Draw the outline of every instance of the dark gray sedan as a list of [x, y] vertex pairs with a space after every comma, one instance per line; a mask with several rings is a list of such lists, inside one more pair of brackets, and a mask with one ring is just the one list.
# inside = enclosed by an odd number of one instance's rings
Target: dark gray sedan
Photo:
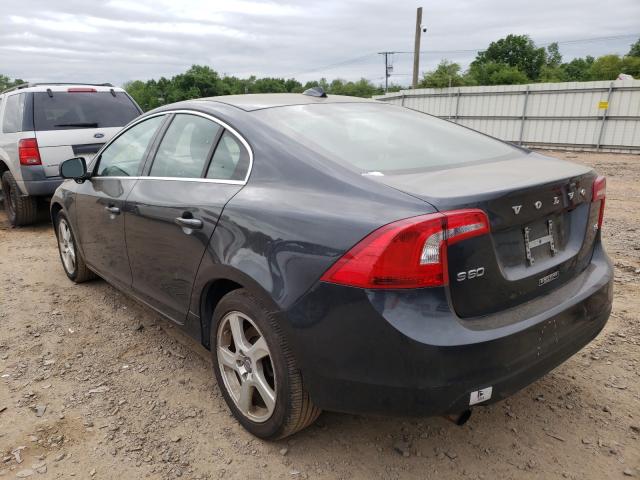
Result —
[[88, 166], [81, 158], [67, 160], [60, 168], [65, 180], [51, 201], [51, 212], [67, 277], [79, 283], [98, 275], [179, 325], [212, 352], [217, 382], [234, 416], [254, 435], [271, 439], [285, 437], [311, 424], [323, 409], [348, 412], [452, 416], [459, 424], [468, 418], [470, 407], [499, 400], [516, 392], [567, 359], [597, 335], [609, 317], [612, 300], [612, 267], [601, 245], [600, 233], [605, 199], [605, 180], [586, 167], [545, 157], [436, 118], [393, 105], [313, 91], [306, 94], [245, 95], [194, 100], [162, 107], [137, 118], [101, 149]]

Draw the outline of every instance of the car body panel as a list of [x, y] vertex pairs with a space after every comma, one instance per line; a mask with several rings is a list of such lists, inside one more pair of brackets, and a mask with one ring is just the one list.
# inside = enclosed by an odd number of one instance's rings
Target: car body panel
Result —
[[[184, 323], [189, 308], [192, 288], [200, 262], [225, 204], [241, 189], [241, 185], [194, 181], [190, 182], [162, 179], [143, 178], [136, 183], [127, 199], [124, 220], [126, 224], [126, 240], [132, 275], [132, 288], [147, 302], [162, 310], [178, 323]], [[176, 219], [182, 217], [202, 220], [202, 229], [189, 229], [176, 224]]]
[[109, 128], [99, 128], [95, 129], [91, 128], [42, 131], [35, 132], [38, 143], [42, 163], [47, 177], [59, 176], [59, 164], [65, 160], [77, 156], [82, 156], [89, 163], [97, 151], [101, 148], [103, 144], [111, 139], [123, 127], [113, 127]]
[[[251, 114], [254, 109], [278, 108], [283, 102], [320, 103], [327, 99], [276, 96], [272, 98], [217, 98], [183, 102], [153, 110], [152, 115], [187, 109], [211, 115], [240, 132], [255, 155], [246, 185], [216, 185], [197, 182], [131, 178], [111, 194], [124, 202], [124, 228], [129, 264], [135, 269], [126, 291], [180, 324], [188, 333], [209, 348], [212, 290], [220, 281], [244, 288], [261, 301], [280, 323], [281, 332], [294, 354], [312, 398], [319, 407], [338, 411], [414, 414], [450, 413], [468, 407], [470, 391], [492, 386], [495, 390], [494, 400], [510, 395], [571, 356], [602, 330], [611, 309], [613, 273], [611, 264], [601, 246], [600, 231], [591, 227], [600, 206], [587, 195], [582, 199], [508, 218], [511, 200], [531, 201], [557, 184], [590, 187], [596, 175], [591, 170], [517, 150], [510, 159], [488, 166], [487, 192], [472, 184], [479, 166], [464, 165], [442, 173], [426, 172], [420, 181], [363, 175], [286, 136]], [[451, 247], [448, 265], [450, 272], [490, 258], [497, 268], [476, 284], [404, 290], [369, 290], [322, 282], [322, 275], [333, 263], [370, 233], [391, 222], [451, 208], [480, 207], [490, 216], [491, 235], [464, 240]], [[508, 235], [549, 215], [566, 216], [557, 222], [568, 237], [559, 241], [564, 250], [552, 259], [538, 251], [541, 263], [526, 270], [502, 246], [523, 242]], [[59, 188], [52, 202], [55, 208], [69, 208], [94, 179], [79, 185], [69, 180]], [[171, 220], [186, 212], [207, 220], [203, 231], [186, 233]], [[567, 271], [562, 279], [537, 289], [528, 285], [555, 268]], [[109, 200], [103, 192], [97, 192], [95, 218], [101, 215], [102, 229], [110, 226], [101, 210]], [[556, 174], [538, 173], [529, 163], [539, 161]], [[83, 232], [82, 219], [74, 217], [72, 226]], [[502, 304], [495, 292], [502, 288], [508, 293]], [[450, 179], [454, 187], [448, 196], [443, 185]], [[114, 260], [104, 253], [105, 269]], [[187, 313], [183, 300], [190, 289]], [[120, 251], [119, 264], [126, 262]], [[483, 295], [492, 301], [483, 304]]]

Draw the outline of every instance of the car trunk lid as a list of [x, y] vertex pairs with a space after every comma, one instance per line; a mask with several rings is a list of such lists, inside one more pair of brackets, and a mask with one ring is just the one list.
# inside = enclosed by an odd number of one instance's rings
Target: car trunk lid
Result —
[[390, 186], [427, 201], [440, 211], [467, 208], [479, 208], [487, 213], [491, 228], [490, 234], [469, 239], [451, 246], [448, 253], [449, 288], [454, 309], [462, 317], [476, 317], [507, 309], [553, 290], [576, 276], [588, 265], [597, 231], [599, 203], [592, 205], [591, 200], [595, 174], [587, 167], [530, 153], [520, 154], [499, 161], [462, 165], [455, 168], [417, 173], [387, 174], [373, 178]]
[[57, 176], [60, 162], [75, 156], [83, 156], [88, 162], [104, 143], [109, 140], [125, 125], [141, 113], [139, 108], [125, 92], [110, 87], [98, 86], [53, 86], [45, 92], [33, 92], [33, 121], [43, 166], [48, 177]]
[[42, 163], [47, 177], [59, 176], [59, 164], [65, 160], [74, 157], [84, 157], [88, 164], [90, 160], [106, 141], [110, 140], [120, 129], [120, 127], [114, 127], [110, 128], [89, 128], [58, 130], [36, 131], [35, 133], [38, 143]]

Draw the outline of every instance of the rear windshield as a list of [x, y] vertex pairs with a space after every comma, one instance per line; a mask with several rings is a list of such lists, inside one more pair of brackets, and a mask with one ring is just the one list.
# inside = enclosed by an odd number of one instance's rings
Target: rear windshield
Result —
[[363, 173], [434, 169], [509, 156], [514, 153], [514, 147], [458, 125], [402, 107], [378, 103], [333, 103], [289, 106], [259, 110], [254, 113], [286, 135], [334, 159]]
[[34, 121], [35, 129], [39, 131], [46, 130], [119, 127], [123, 126], [140, 114], [132, 100], [124, 92], [115, 92], [115, 96], [110, 92], [53, 92], [51, 96], [45, 92], [34, 93]]

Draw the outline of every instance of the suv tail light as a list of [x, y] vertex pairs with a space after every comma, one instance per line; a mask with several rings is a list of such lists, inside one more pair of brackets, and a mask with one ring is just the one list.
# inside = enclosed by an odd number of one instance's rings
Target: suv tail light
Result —
[[95, 93], [98, 91], [94, 88], [86, 87], [72, 87], [67, 89], [68, 94], [69, 93]]
[[598, 176], [593, 183], [592, 202], [601, 201], [600, 205], [599, 216], [597, 226], [599, 230], [602, 225], [605, 205], [606, 193], [606, 178], [603, 176]]
[[36, 138], [27, 138], [19, 140], [18, 147], [19, 161], [21, 165], [30, 166], [37, 165], [41, 165], [41, 159]]
[[322, 281], [370, 289], [382, 289], [417, 288], [440, 286], [448, 283], [447, 266], [447, 246], [472, 237], [487, 234], [490, 230], [487, 216], [482, 210], [472, 209], [465, 209], [419, 216], [397, 221], [384, 226], [371, 233], [340, 258], [322, 277]]

